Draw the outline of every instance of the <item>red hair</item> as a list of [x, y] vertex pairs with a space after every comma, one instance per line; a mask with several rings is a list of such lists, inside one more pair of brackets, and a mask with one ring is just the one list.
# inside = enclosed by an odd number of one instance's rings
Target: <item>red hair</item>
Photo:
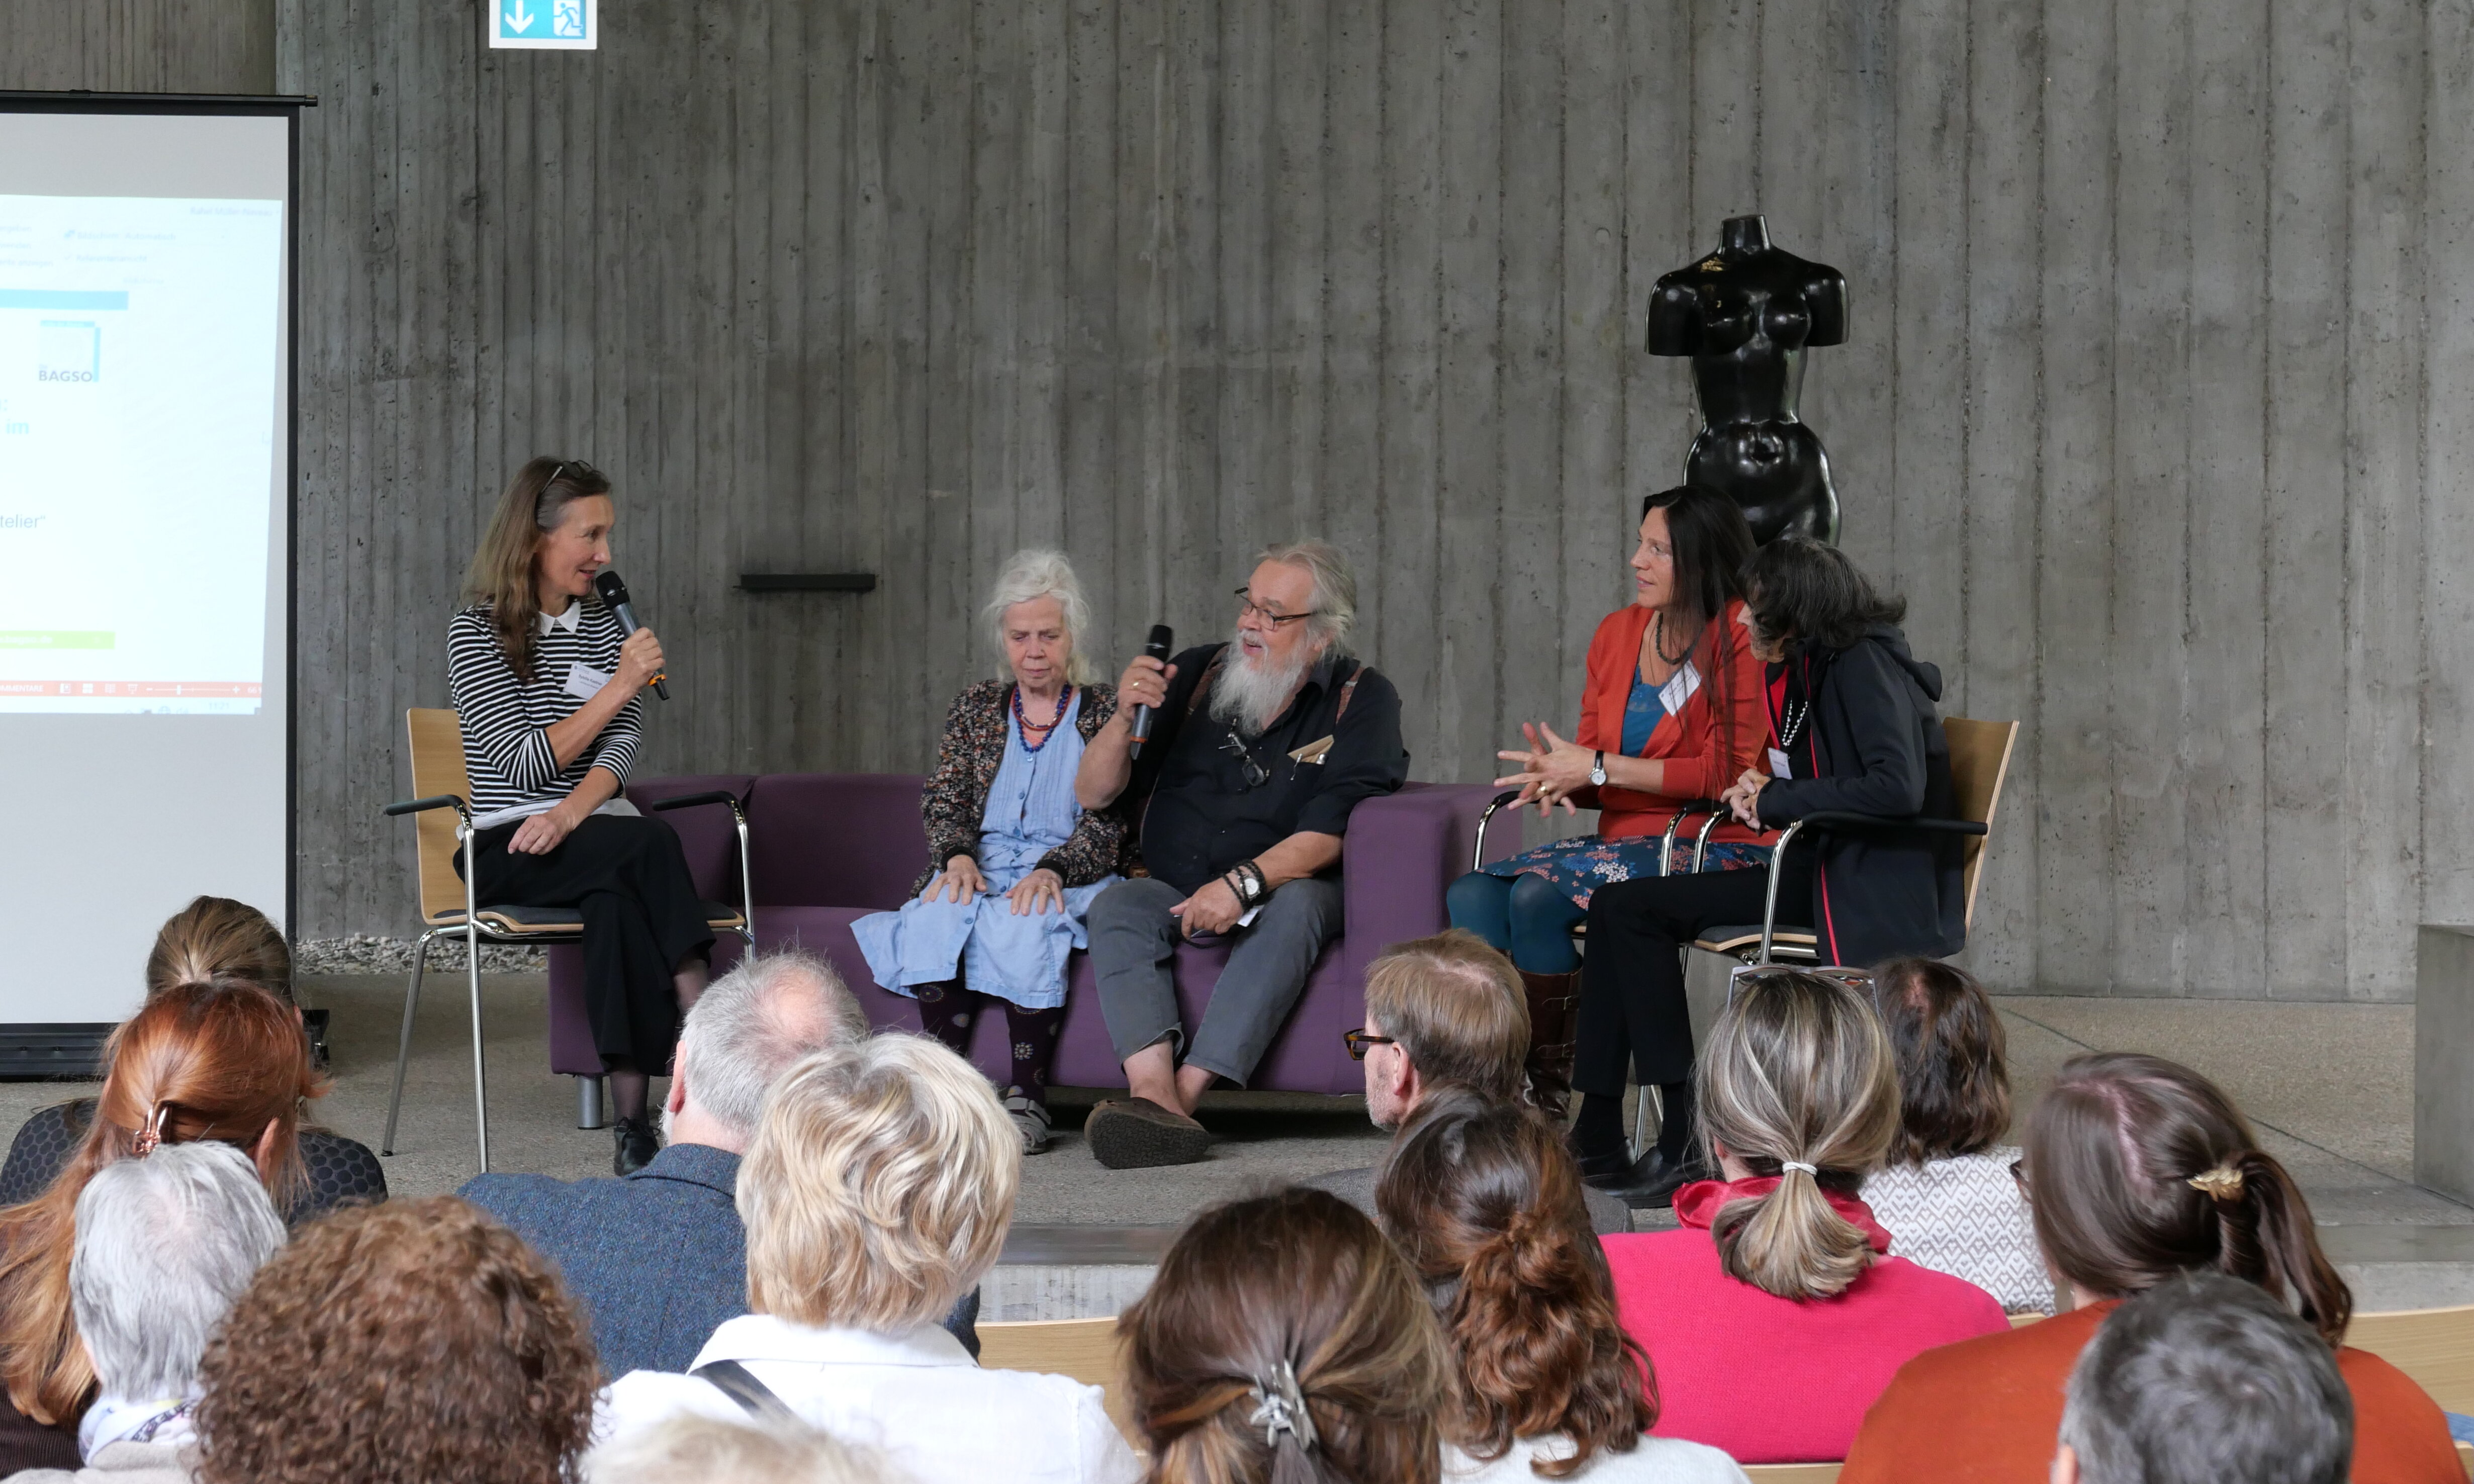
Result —
[[0, 1379], [16, 1408], [38, 1423], [57, 1425], [78, 1415], [94, 1384], [93, 1367], [76, 1331], [68, 1286], [76, 1200], [99, 1169], [134, 1153], [139, 1135], [160, 1108], [159, 1133], [165, 1143], [213, 1138], [250, 1151], [279, 1209], [286, 1209], [304, 1182], [297, 1143], [302, 1106], [327, 1090], [313, 1071], [298, 1011], [265, 988], [226, 979], [219, 984], [179, 984], [160, 990], [106, 1043], [107, 1076], [93, 1118], [66, 1165], [42, 1196], [0, 1211]]

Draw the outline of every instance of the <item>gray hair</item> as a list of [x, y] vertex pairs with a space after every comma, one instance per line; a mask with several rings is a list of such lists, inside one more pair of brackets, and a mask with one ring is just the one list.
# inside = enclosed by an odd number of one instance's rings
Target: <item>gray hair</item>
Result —
[[202, 1140], [160, 1146], [146, 1157], [118, 1160], [97, 1172], [76, 1201], [69, 1285], [75, 1322], [105, 1395], [135, 1399], [183, 1396], [192, 1388], [209, 1337], [262, 1265], [285, 1241], [285, 1229], [249, 1157], [230, 1144]]
[[760, 1123], [766, 1094], [785, 1070], [811, 1053], [861, 1039], [870, 1033], [867, 1019], [833, 964], [812, 952], [792, 947], [745, 958], [728, 973], [711, 983], [686, 1015], [679, 1041], [679, 1062], [690, 1070], [688, 1094], [698, 1107], [744, 1138], [752, 1138]]
[[2071, 1375], [2058, 1440], [2076, 1451], [2083, 1484], [2205, 1484], [2235, 1478], [2256, 1484], [2342, 1484], [2348, 1477], [2355, 1435], [2352, 1398], [2329, 1346], [2313, 1328], [2258, 1285], [2219, 1273], [2199, 1271], [2174, 1277], [2122, 1303], [2083, 1350]]
[[721, 1419], [681, 1411], [657, 1423], [618, 1436], [582, 1460], [585, 1484], [891, 1484], [896, 1477], [880, 1456], [811, 1427]]
[[1318, 540], [1305, 539], [1271, 545], [1256, 554], [1254, 565], [1273, 562], [1305, 569], [1313, 579], [1312, 617], [1307, 620], [1308, 632], [1322, 643], [1326, 653], [1347, 654], [1346, 641], [1356, 620], [1356, 581], [1345, 556], [1333, 545]]
[[982, 616], [1000, 655], [1005, 652], [1004, 616], [1011, 606], [1048, 596], [1058, 602], [1067, 635], [1073, 645], [1066, 670], [1068, 680], [1078, 685], [1088, 684], [1097, 672], [1084, 651], [1083, 640], [1089, 629], [1089, 610], [1080, 584], [1067, 557], [1059, 550], [1032, 547], [1015, 552], [1003, 568]]

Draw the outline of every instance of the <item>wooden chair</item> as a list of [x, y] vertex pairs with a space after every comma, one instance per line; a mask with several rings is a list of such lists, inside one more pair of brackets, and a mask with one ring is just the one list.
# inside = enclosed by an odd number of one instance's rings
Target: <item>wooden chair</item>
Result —
[[[480, 1171], [490, 1170], [478, 951], [481, 942], [538, 945], [580, 943], [584, 919], [576, 909], [503, 905], [481, 908], [477, 902], [469, 869], [459, 874], [454, 858], [473, 837], [470, 779], [456, 711], [417, 707], [406, 712], [410, 766], [416, 799], [387, 805], [385, 815], [414, 815], [420, 902], [424, 929], [419, 939], [407, 989], [394, 1082], [381, 1154], [392, 1155], [417, 1003], [431, 941], [445, 934], [461, 934], [467, 940], [478, 1156]], [[741, 901], [749, 901], [747, 821], [740, 800], [725, 791], [661, 800], [652, 806], [656, 811], [709, 804], [728, 804], [737, 821], [741, 870]], [[704, 902], [708, 923], [716, 932], [737, 932], [753, 951], [754, 941], [750, 913], [719, 903]]]
[[1777, 915], [1779, 873], [1775, 867], [1787, 846], [1807, 830], [1927, 831], [1965, 836], [1962, 872], [1966, 921], [1971, 927], [1985, 849], [2021, 724], [1949, 717], [1943, 723], [1950, 752], [1955, 817], [1892, 819], [1842, 812], [1816, 813], [1786, 827], [1772, 852], [1773, 867], [1762, 923], [1714, 928], [1691, 944], [1693, 949], [1735, 958], [1741, 963], [1769, 963], [1783, 957], [1812, 963], [1820, 959], [1819, 935], [1807, 926], [1780, 926]]
[[1103, 1389], [1106, 1412], [1131, 1445], [1139, 1450], [1143, 1445], [1132, 1424], [1125, 1392], [1125, 1359], [1114, 1318], [1041, 1322], [983, 1322], [978, 1325], [981, 1367], [1063, 1375]]
[[2345, 1335], [2346, 1345], [2382, 1356], [2413, 1378], [2443, 1410], [2474, 1415], [2474, 1305], [2354, 1314]]

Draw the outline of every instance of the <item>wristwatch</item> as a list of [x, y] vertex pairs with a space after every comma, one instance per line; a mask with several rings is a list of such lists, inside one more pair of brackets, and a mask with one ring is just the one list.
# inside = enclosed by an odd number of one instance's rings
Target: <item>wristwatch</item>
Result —
[[1595, 753], [1593, 764], [1588, 779], [1593, 786], [1604, 787], [1608, 782], [1608, 776], [1605, 766], [1605, 753], [1602, 748]]

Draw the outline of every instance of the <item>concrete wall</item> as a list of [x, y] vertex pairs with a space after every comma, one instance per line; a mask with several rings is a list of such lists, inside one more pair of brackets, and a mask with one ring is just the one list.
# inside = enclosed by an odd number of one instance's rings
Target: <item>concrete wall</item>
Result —
[[[2469, 217], [2467, 1], [2201, 0], [2160, 6], [1977, 0], [1644, 0], [1640, 3], [1051, 0], [815, 4], [649, 0], [611, 9], [598, 54], [487, 53], [471, 5], [284, 2], [279, 84], [327, 100], [305, 120], [303, 912], [310, 933], [400, 928], [409, 920], [408, 833], [375, 813], [401, 786], [400, 709], [445, 702], [443, 627], [481, 514], [513, 466], [539, 450], [593, 457], [619, 483], [618, 562], [675, 661], [645, 760], [653, 769], [923, 768], [950, 693], [991, 666], [973, 615], [998, 562], [1018, 544], [1062, 544], [1086, 574], [1112, 667], [1155, 619], [1211, 633], [1257, 542], [1304, 529], [1339, 540], [1364, 570], [1367, 653], [1402, 687], [1417, 777], [1476, 780], [1522, 718], [1571, 718], [1588, 635], [1616, 601], [1637, 498], [1674, 481], [1694, 425], [1684, 368], [1638, 351], [1650, 280], [1712, 244], [1722, 215], [1763, 209], [1780, 243], [1849, 274], [1855, 341], [1815, 356], [1806, 410], [1833, 453], [1852, 552], [1912, 598], [1916, 647], [1949, 671], [1951, 711], [2026, 720], [1971, 956], [1999, 985], [2056, 991], [2408, 998], [2413, 921], [2474, 910], [2474, 784], [2454, 762], [2466, 704], [2470, 335], [2458, 304]], [[872, 596], [745, 596], [745, 571], [873, 570]]]
[[265, 94], [273, 88], [276, 45], [275, 0], [0, 0], [0, 89], [187, 92]]

